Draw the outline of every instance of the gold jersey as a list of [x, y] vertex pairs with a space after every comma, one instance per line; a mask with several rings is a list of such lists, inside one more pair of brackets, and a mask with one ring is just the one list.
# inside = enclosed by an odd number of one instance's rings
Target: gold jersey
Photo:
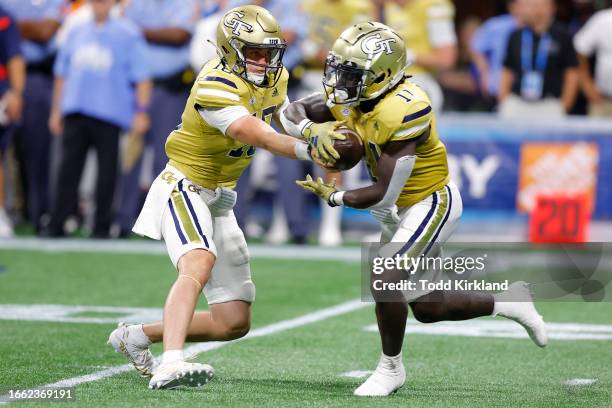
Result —
[[306, 51], [305, 59], [311, 66], [323, 68], [321, 62], [316, 60], [316, 51], [321, 50], [328, 51], [336, 40], [345, 29], [352, 25], [357, 23], [377, 20], [375, 14], [374, 8], [370, 1], [358, 0], [307, 0], [303, 2], [303, 7], [309, 18], [309, 27], [304, 47]]
[[205, 188], [214, 189], [218, 187], [226, 187], [233, 188], [254, 154], [255, 148], [226, 136], [218, 129], [208, 124], [199, 113], [197, 108], [218, 109], [233, 106], [243, 106], [253, 115], [270, 124], [273, 114], [286, 102], [288, 73], [284, 67], [276, 86], [269, 88], [257, 87], [238, 76], [223, 70], [219, 59], [214, 59], [205, 65], [200, 72], [192, 88], [182, 116], [182, 122], [169, 136], [164, 147], [171, 164], [183, 173], [193, 182]]
[[416, 162], [412, 172], [404, 187], [396, 204], [400, 207], [410, 206], [424, 199], [432, 193], [441, 189], [450, 181], [449, 175], [446, 150], [438, 135], [435, 116], [432, 110], [431, 103], [425, 92], [407, 79], [381, 99], [372, 111], [364, 114], [360, 112], [358, 108], [350, 108], [340, 105], [333, 106], [331, 110], [336, 120], [348, 120], [347, 125], [358, 132], [364, 143], [366, 165], [373, 181], [377, 181], [377, 166], [383, 147], [390, 142], [414, 140], [419, 137], [430, 127], [430, 134], [427, 141], [417, 146], [416, 151]]
[[[386, 2], [385, 7], [385, 16], [386, 24], [395, 30], [403, 39], [408, 49], [417, 54], [429, 53], [435, 48], [432, 41], [432, 35], [435, 35], [430, 28], [430, 25], [436, 21], [443, 20], [453, 24], [455, 12], [454, 5], [448, 0], [413, 0], [408, 2], [403, 7], [394, 2]], [[406, 72], [411, 75], [415, 75], [430, 72], [425, 68], [414, 64], [409, 66]]]

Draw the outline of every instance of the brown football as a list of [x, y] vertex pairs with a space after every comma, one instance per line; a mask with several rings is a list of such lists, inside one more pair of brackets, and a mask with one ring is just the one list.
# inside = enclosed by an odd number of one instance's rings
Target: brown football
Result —
[[345, 171], [352, 168], [360, 162], [364, 155], [364, 147], [360, 136], [354, 130], [347, 127], [341, 127], [336, 130], [347, 137], [343, 140], [334, 140], [334, 149], [339, 153], [340, 157], [332, 167], [336, 170]]

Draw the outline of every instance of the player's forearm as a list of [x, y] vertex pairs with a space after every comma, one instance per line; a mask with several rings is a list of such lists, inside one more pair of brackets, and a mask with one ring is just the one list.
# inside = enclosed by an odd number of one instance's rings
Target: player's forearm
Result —
[[273, 128], [266, 123], [253, 117], [248, 116], [231, 124], [226, 131], [226, 135], [245, 144], [253, 146], [267, 150], [274, 154], [294, 159], [309, 160], [308, 149], [307, 144], [287, 135], [277, 133]]
[[11, 92], [14, 92], [15, 94], [22, 95], [24, 90], [26, 78], [25, 69], [25, 63], [24, 59], [20, 55], [15, 57], [11, 58], [8, 64], [8, 72]]
[[53, 91], [51, 105], [51, 113], [58, 113], [60, 110], [62, 97], [63, 93], [64, 83], [64, 78], [60, 76], [56, 76], [54, 80]]
[[306, 119], [317, 123], [322, 123], [336, 120], [326, 104], [324, 96], [320, 93], [314, 94], [296, 101], [292, 102], [285, 112], [286, 118], [297, 125]]
[[138, 110], [146, 111], [150, 107], [152, 95], [153, 84], [151, 80], [146, 80], [138, 83], [136, 87], [136, 104]]
[[567, 69], [565, 73], [561, 99], [565, 112], [570, 112], [575, 103], [578, 91], [578, 76], [577, 69]]
[[344, 206], [359, 209], [367, 209], [381, 202], [385, 194], [386, 188], [379, 183], [374, 184], [360, 189], [346, 191], [342, 197]]
[[578, 53], [578, 59], [579, 63], [578, 72], [579, 83], [582, 89], [589, 100], [597, 99], [598, 95], [600, 92], [595, 83], [592, 77], [591, 72], [589, 59], [584, 55]]
[[440, 70], [445, 70], [453, 68], [456, 64], [458, 53], [456, 46], [447, 46], [434, 49], [432, 52], [424, 54], [417, 54], [415, 57], [415, 64], [429, 69]]
[[180, 28], [172, 27], [167, 28], [151, 29], [145, 29], [144, 32], [145, 37], [148, 42], [157, 44], [179, 46], [186, 44], [191, 38], [191, 33], [188, 31]]
[[514, 78], [514, 76], [512, 72], [506, 68], [503, 68], [501, 78], [498, 98], [501, 103], [510, 95]]
[[22, 37], [27, 40], [40, 43], [46, 43], [50, 41], [60, 27], [60, 23], [55, 20], [45, 20], [41, 21], [31, 20], [23, 20], [18, 22], [19, 30]]

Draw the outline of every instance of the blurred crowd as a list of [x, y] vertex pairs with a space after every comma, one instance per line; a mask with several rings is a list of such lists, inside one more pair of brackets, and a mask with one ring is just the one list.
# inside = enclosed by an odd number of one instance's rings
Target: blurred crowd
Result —
[[[0, 238], [13, 236], [15, 224], [46, 237], [65, 236], [83, 228], [95, 238], [127, 237], [152, 179], [167, 163], [163, 143], [179, 122], [191, 85], [201, 66], [216, 55], [212, 43], [220, 16], [231, 7], [249, 3], [268, 8], [280, 23], [288, 46], [283, 62], [290, 72], [289, 96], [291, 101], [321, 89], [322, 70], [327, 51], [344, 28], [359, 21], [383, 21], [405, 38], [410, 63], [407, 73], [428, 92], [435, 110], [495, 112], [506, 118], [558, 118], [570, 114], [612, 118], [612, 1], [602, 0], [513, 0], [490, 2], [435, 0], [117, 0], [0, 0]], [[315, 230], [310, 213], [320, 205], [321, 219], [317, 240], [326, 245], [340, 244], [342, 210], [317, 203], [295, 186], [294, 181], [315, 170], [303, 163], [258, 152], [250, 169], [240, 182], [236, 216], [248, 235], [261, 236], [266, 229], [269, 241], [305, 243]], [[264, 226], [254, 214], [252, 204], [262, 190], [267, 191], [274, 208], [271, 221]], [[342, 175], [347, 189], [360, 184], [360, 168]]]

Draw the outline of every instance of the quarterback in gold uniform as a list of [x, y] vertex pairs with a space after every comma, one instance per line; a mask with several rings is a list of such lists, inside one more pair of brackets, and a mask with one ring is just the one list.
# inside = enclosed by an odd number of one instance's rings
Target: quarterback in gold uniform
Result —
[[[163, 321], [140, 325], [121, 325], [110, 334], [109, 342], [117, 352], [124, 354], [142, 375], [152, 377], [148, 386], [153, 389], [203, 385], [212, 378], [214, 371], [209, 365], [187, 362], [183, 353], [184, 341], [217, 341], [232, 340], [246, 335], [250, 327], [250, 307], [255, 298], [255, 288], [251, 279], [248, 248], [232, 211], [237, 197], [233, 188], [258, 147], [295, 159], [310, 160], [310, 150], [319, 151], [329, 162], [337, 153], [330, 147], [331, 140], [316, 138], [309, 146], [301, 140], [275, 132], [269, 123], [288, 102], [286, 95], [288, 74], [281, 62], [285, 45], [278, 23], [267, 10], [256, 6], [241, 6], [228, 11], [218, 24], [217, 35], [218, 58], [207, 63], [200, 72], [192, 88], [179, 126], [168, 137], [166, 147], [169, 163], [152, 185], [133, 232], [155, 239], [164, 239], [169, 255], [179, 274], [165, 302]], [[163, 341], [164, 348], [161, 363], [156, 366], [148, 345]], [[207, 299], [209, 312], [194, 312], [198, 297], [202, 290]]]
[[[410, 260], [439, 254], [439, 243], [444, 243], [455, 229], [462, 212], [461, 197], [457, 188], [449, 178], [446, 150], [439, 137], [434, 113], [426, 93], [406, 77], [406, 46], [399, 35], [383, 24], [368, 22], [354, 25], [343, 32], [328, 55], [323, 83], [325, 91], [292, 103], [281, 117], [286, 130], [293, 135], [333, 136], [338, 126], [346, 124], [358, 132], [365, 146], [365, 159], [373, 182], [370, 186], [350, 191], [337, 191], [334, 185], [310, 178], [298, 182], [302, 187], [316, 194], [333, 206], [345, 206], [369, 210], [380, 221], [383, 230], [379, 257], [407, 256]], [[401, 353], [409, 305], [417, 320], [429, 323], [444, 320], [464, 320], [481, 316], [500, 315], [514, 320], [523, 325], [535, 343], [543, 347], [547, 341], [546, 329], [542, 319], [535, 309], [525, 282], [516, 282], [507, 291], [494, 296], [469, 292], [420, 289], [382, 293], [390, 297], [382, 298], [373, 290], [383, 352], [376, 370], [354, 393], [359, 396], [387, 396], [404, 384], [406, 376]], [[406, 270], [398, 269], [379, 275], [394, 283], [403, 278]], [[435, 283], [441, 278], [436, 270], [423, 270], [418, 277]]]

